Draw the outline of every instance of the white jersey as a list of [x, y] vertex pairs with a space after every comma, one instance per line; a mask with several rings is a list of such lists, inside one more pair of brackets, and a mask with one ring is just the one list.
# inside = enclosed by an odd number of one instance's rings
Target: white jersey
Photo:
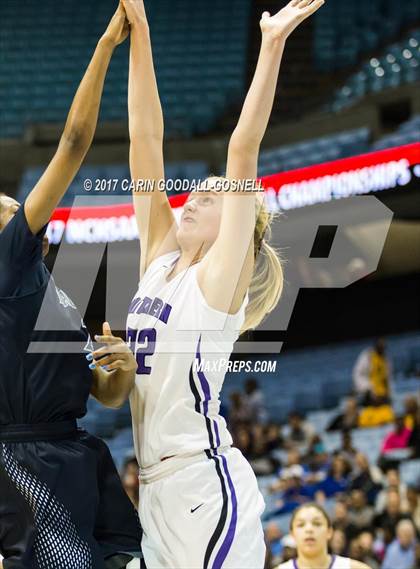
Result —
[[[337, 555], [332, 555], [331, 563], [328, 569], [351, 569], [351, 559], [346, 557], [342, 557]], [[299, 569], [296, 558], [289, 561], [278, 566], [276, 569]]]
[[233, 443], [225, 421], [219, 414], [220, 403], [219, 396], [226, 370], [226, 366], [244, 321], [248, 294], [237, 314], [230, 315], [211, 308], [207, 303], [198, 285], [197, 274], [198, 263], [181, 272], [168, 282], [167, 276], [179, 257], [180, 250], [159, 257], [150, 264], [141, 281], [137, 292], [130, 306], [127, 321], [127, 336], [135, 352], [138, 366], [135, 385], [130, 397], [136, 454], [141, 469], [146, 469], [158, 464], [165, 458], [173, 456], [191, 456], [204, 450], [228, 447]]

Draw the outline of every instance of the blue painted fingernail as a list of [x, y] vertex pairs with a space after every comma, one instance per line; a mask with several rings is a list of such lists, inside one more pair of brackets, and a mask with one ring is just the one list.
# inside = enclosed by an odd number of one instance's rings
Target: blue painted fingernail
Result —
[[109, 370], [108, 366], [107, 365], [103, 365], [102, 368], [107, 371]]
[[86, 355], [86, 359], [89, 361], [92, 361], [93, 359], [93, 355], [94, 354], [90, 353]]
[[89, 366], [89, 369], [94, 370], [96, 368], [96, 364], [95, 363], [91, 363]]

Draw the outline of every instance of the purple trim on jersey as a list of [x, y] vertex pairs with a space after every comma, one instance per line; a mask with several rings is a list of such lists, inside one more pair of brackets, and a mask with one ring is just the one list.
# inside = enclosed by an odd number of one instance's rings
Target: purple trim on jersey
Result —
[[[207, 416], [208, 412], [208, 403], [211, 397], [210, 392], [210, 387], [206, 377], [202, 371], [201, 372], [199, 367], [197, 372], [204, 395], [203, 408], [204, 415]], [[200, 367], [202, 363], [200, 349], [201, 343], [201, 334], [198, 341], [196, 353], [196, 357]]]
[[[330, 564], [328, 568], [329, 569], [333, 569], [333, 565], [334, 565], [336, 559], [336, 555], [332, 555]], [[294, 569], [299, 569], [298, 565], [297, 564], [297, 558], [293, 559], [293, 563]]]
[[216, 420], [213, 420], [214, 427], [216, 435], [216, 443], [217, 447], [220, 447], [220, 439], [218, 427]]
[[328, 569], [332, 569], [336, 559], [336, 555], [332, 555], [331, 561], [330, 565]]
[[[208, 404], [211, 398], [210, 386], [208, 381], [204, 373], [200, 370], [201, 364], [201, 355], [200, 351], [201, 343], [201, 335], [200, 335], [197, 346], [196, 355], [199, 365], [197, 372], [204, 395], [205, 398], [203, 402], [203, 412], [205, 417], [208, 418]], [[218, 448], [220, 445], [220, 439], [218, 427], [216, 420], [212, 420], [212, 422], [216, 437], [216, 447]]]
[[235, 490], [229, 471], [226, 458], [224, 455], [219, 455], [215, 454], [222, 460], [223, 468], [227, 478], [232, 500], [232, 515], [227, 533], [213, 564], [213, 569], [221, 569], [232, 545], [236, 530], [237, 522], [237, 499]]

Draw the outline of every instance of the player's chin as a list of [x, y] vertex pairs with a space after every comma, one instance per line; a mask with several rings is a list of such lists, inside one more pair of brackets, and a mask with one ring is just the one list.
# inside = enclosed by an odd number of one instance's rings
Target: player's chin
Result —
[[308, 553], [308, 554], [312, 553], [318, 549], [319, 549], [319, 541], [314, 538], [304, 539], [303, 541], [300, 545], [300, 547], [303, 553]]

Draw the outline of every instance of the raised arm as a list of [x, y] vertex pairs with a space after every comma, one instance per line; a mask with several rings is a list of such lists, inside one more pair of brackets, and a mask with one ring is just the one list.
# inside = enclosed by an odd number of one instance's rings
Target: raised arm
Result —
[[[229, 142], [226, 178], [233, 180], [249, 180], [256, 179], [259, 150], [272, 110], [281, 62], [287, 38], [299, 24], [316, 11], [324, 4], [324, 0], [293, 0], [274, 16], [264, 11], [261, 21], [262, 42], [255, 74], [244, 103], [241, 115]], [[199, 274], [199, 280], [203, 293], [210, 305], [224, 311], [236, 312], [241, 305], [252, 278], [254, 259], [253, 235], [255, 227], [256, 215], [255, 192], [242, 193], [227, 191], [223, 197], [223, 209], [220, 230], [216, 241], [210, 250]]]
[[91, 61], [74, 98], [57, 151], [46, 170], [26, 200], [25, 205], [25, 213], [31, 232], [36, 233], [46, 224], [74, 178], [92, 142], [97, 122], [104, 81], [110, 60], [115, 47], [123, 41], [128, 35], [128, 25], [124, 9], [120, 4], [107, 29], [99, 41]]
[[140, 278], [152, 260], [157, 256], [177, 249], [176, 232], [176, 223], [165, 191], [159, 191], [158, 185], [164, 181], [163, 142], [164, 128], [163, 117], [154, 68], [150, 36], [143, 0], [123, 0], [131, 28], [131, 40], [128, 105], [129, 111], [130, 157], [131, 178], [136, 182], [141, 181], [153, 183], [153, 191], [149, 192], [139, 190], [132, 194], [141, 243]]

